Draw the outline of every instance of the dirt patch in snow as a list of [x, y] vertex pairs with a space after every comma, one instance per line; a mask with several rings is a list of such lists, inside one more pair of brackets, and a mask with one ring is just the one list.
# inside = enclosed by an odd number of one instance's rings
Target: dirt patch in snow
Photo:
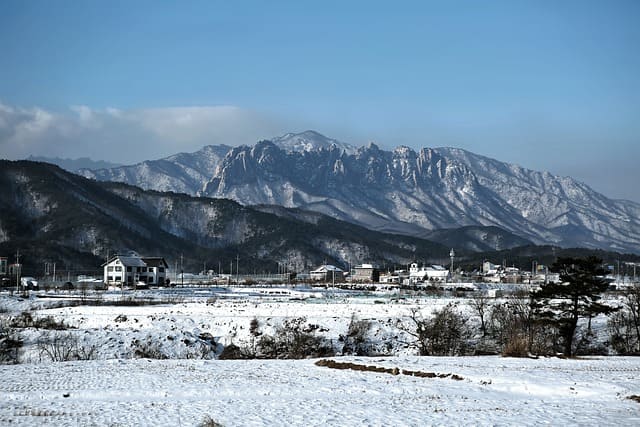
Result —
[[459, 381], [465, 379], [464, 378], [456, 374], [449, 373], [445, 374], [400, 369], [396, 367], [392, 368], [388, 368], [370, 365], [365, 365], [348, 362], [339, 362], [329, 359], [321, 359], [314, 363], [318, 366], [326, 367], [334, 369], [348, 369], [356, 371], [363, 371], [381, 373], [387, 373], [393, 375], [404, 375], [425, 378], [447, 378]]

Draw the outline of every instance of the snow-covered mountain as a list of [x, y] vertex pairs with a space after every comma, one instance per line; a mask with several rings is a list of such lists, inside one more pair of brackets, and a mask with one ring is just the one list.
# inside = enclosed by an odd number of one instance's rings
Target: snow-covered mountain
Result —
[[[107, 168], [103, 167], [67, 169], [73, 172], [77, 172], [81, 175], [101, 181], [108, 181], [121, 182], [159, 191], [167, 191], [180, 192], [195, 195], [201, 193], [205, 184], [210, 180], [224, 157], [231, 150], [231, 146], [221, 145], [209, 145], [196, 152], [190, 153], [181, 153], [165, 158], [157, 160], [149, 160], [133, 165], [111, 167]], [[356, 152], [356, 147], [324, 136], [314, 131], [309, 130], [301, 133], [290, 133], [272, 139], [272, 142], [285, 151], [293, 153], [318, 150], [322, 148], [327, 149], [335, 147], [348, 153]], [[45, 159], [37, 159], [41, 161], [48, 161]], [[59, 164], [51, 160], [50, 163]]]
[[[300, 134], [288, 134], [270, 141], [261, 141], [252, 146], [228, 147], [207, 147], [198, 153], [177, 155], [170, 158], [129, 167], [83, 173], [96, 179], [121, 181], [147, 188], [234, 199], [245, 205], [277, 205], [314, 211], [376, 230], [426, 237], [434, 230], [468, 227], [498, 227], [537, 243], [596, 248], [620, 251], [640, 252], [640, 204], [628, 201], [612, 200], [573, 179], [530, 170], [454, 148], [423, 148], [418, 151], [402, 146], [390, 151], [382, 150], [373, 143], [357, 149], [308, 130]], [[487, 243], [496, 237], [487, 231], [480, 230], [475, 234], [488, 232]]]
[[204, 185], [210, 178], [218, 165], [231, 148], [225, 145], [209, 145], [194, 153], [180, 153], [163, 159], [146, 161], [133, 165], [94, 170], [88, 169], [82, 169], [78, 173], [88, 178], [92, 178], [101, 181], [108, 181], [121, 182], [138, 186], [142, 188], [160, 191], [171, 191], [194, 195], [201, 191]]
[[308, 130], [301, 133], [288, 133], [282, 136], [274, 138], [271, 140], [275, 145], [288, 152], [296, 152], [315, 151], [322, 148], [325, 149], [330, 149], [333, 145], [349, 154], [353, 153], [358, 149], [355, 146], [333, 139], [327, 137], [313, 130]]
[[83, 169], [98, 169], [115, 168], [122, 165], [105, 161], [95, 161], [87, 157], [83, 157], [74, 159], [54, 157], [34, 156], [32, 155], [27, 158], [27, 160], [39, 162], [44, 162], [54, 164], [70, 172], [76, 172]]

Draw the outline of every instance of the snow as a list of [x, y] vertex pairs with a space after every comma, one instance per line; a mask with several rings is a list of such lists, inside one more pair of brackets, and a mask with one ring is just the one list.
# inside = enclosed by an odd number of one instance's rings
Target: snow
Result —
[[397, 357], [393, 358], [346, 358], [355, 363], [440, 373], [454, 373], [462, 377], [462, 382], [446, 378], [423, 378], [404, 375], [331, 369], [314, 365], [315, 360], [281, 361], [121, 360], [70, 362], [42, 365], [0, 366], [1, 383], [0, 424], [40, 425], [47, 423], [59, 425], [196, 425], [208, 416], [226, 426], [290, 425], [295, 426], [330, 425], [385, 425], [404, 426], [427, 425], [596, 425], [627, 426], [640, 424], [640, 404], [624, 397], [638, 393], [639, 362], [632, 358], [600, 358], [585, 360], [537, 359], [510, 359], [495, 357], [440, 358], [430, 357]]
[[[453, 301], [464, 311], [466, 300], [447, 298], [406, 298], [390, 293], [362, 295], [336, 290], [321, 291], [289, 288], [289, 294], [264, 296], [216, 287], [211, 289], [152, 290], [135, 292], [139, 298], [162, 299], [163, 304], [138, 306], [111, 305], [60, 307], [58, 302], [81, 297], [77, 295], [37, 293], [41, 298], [22, 299], [0, 294], [0, 306], [12, 316], [29, 309], [34, 317], [51, 316], [73, 328], [63, 332], [75, 334], [83, 345], [96, 345], [96, 360], [53, 363], [40, 358], [34, 344], [39, 330], [24, 330], [25, 347], [22, 364], [0, 366], [0, 425], [196, 425], [208, 417], [226, 426], [292, 425], [297, 426], [330, 425], [410, 426], [423, 425], [640, 425], [640, 403], [627, 398], [640, 393], [640, 358], [625, 357], [591, 357], [568, 360], [556, 358], [518, 359], [495, 356], [469, 357], [421, 357], [413, 355], [412, 349], [399, 345], [393, 349], [393, 357], [335, 357], [330, 360], [384, 368], [398, 368], [399, 375], [316, 366], [317, 360], [199, 360], [188, 344], [209, 333], [221, 344], [244, 344], [250, 339], [249, 325], [254, 316], [267, 334], [284, 319], [305, 316], [309, 323], [318, 324], [329, 339], [345, 333], [352, 314], [373, 322], [369, 338], [381, 344], [400, 333], [392, 322], [409, 314], [412, 308], [420, 308], [424, 315]], [[134, 343], [151, 339], [171, 360], [135, 359]], [[402, 371], [416, 371], [444, 376], [432, 378], [405, 375]], [[102, 301], [122, 299], [121, 293], [105, 293]], [[310, 298], [290, 300], [307, 293]], [[463, 378], [454, 381], [449, 374]]]

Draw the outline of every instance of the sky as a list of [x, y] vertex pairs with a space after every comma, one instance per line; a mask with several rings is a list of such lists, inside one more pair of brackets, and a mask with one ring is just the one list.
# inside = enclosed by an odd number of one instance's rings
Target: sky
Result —
[[206, 144], [249, 144], [286, 133], [312, 129], [333, 138], [359, 146], [373, 141], [387, 150], [402, 144], [414, 148], [452, 146], [525, 167], [576, 178], [608, 196], [640, 201], [640, 1], [523, 1], [271, 1], [55, 1], [3, 0], [0, 4], [0, 158], [19, 159], [34, 155], [69, 158], [87, 157], [126, 164], [197, 150]]

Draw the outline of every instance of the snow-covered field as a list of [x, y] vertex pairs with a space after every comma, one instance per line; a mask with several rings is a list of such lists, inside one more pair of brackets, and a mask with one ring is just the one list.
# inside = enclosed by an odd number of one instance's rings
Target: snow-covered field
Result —
[[[296, 300], [239, 295], [223, 298], [214, 298], [200, 294], [193, 294], [167, 304], [134, 306], [106, 305], [95, 306], [85, 305], [50, 308], [65, 302], [57, 298], [3, 299], [3, 306], [15, 315], [26, 310], [35, 318], [49, 316], [71, 328], [64, 332], [74, 335], [85, 348], [95, 347], [95, 357], [102, 359], [135, 357], [135, 349], [142, 343], [153, 342], [158, 350], [170, 359], [195, 357], [199, 350], [198, 343], [203, 335], [212, 336], [221, 346], [246, 344], [250, 341], [249, 326], [253, 318], [258, 319], [261, 330], [270, 335], [284, 319], [304, 317], [307, 324], [319, 325], [318, 334], [332, 341], [337, 350], [341, 348], [338, 338], [340, 334], [346, 334], [352, 316], [372, 322], [368, 338], [377, 346], [394, 345], [391, 354], [412, 354], [415, 350], [402, 343], [394, 337], [404, 336], [396, 327], [397, 319], [408, 316], [412, 308], [419, 307], [425, 315], [449, 303], [453, 299], [441, 298], [405, 299], [397, 300], [388, 295], [370, 296], [356, 296], [345, 294], [320, 299]], [[21, 358], [23, 362], [41, 362], [43, 358], [34, 344], [43, 331], [32, 328], [22, 332], [25, 342]], [[121, 297], [116, 292], [104, 298], [117, 300]], [[468, 308], [463, 300], [458, 300], [461, 309]], [[151, 291], [141, 296], [159, 297]]]
[[432, 357], [346, 358], [363, 364], [438, 373], [455, 373], [464, 379], [459, 381], [448, 378], [422, 378], [404, 375], [331, 369], [314, 365], [314, 360], [280, 361], [125, 360], [90, 361], [31, 365], [0, 366], [0, 425], [135, 426], [142, 425], [193, 426], [209, 417], [226, 426], [295, 425], [300, 426], [323, 425], [362, 426], [485, 425], [627, 426], [640, 425], [640, 403], [625, 397], [640, 393], [640, 363], [638, 359], [614, 357], [583, 360], [537, 359], [514, 359], [495, 357], [436, 358]]
[[[72, 328], [62, 332], [75, 335], [80, 345], [95, 348], [94, 360], [52, 363], [38, 351], [36, 343], [41, 330], [24, 328], [21, 364], [0, 366], [0, 425], [197, 425], [208, 417], [226, 426], [277, 425], [420, 425], [640, 425], [640, 403], [627, 397], [640, 395], [640, 357], [593, 357], [569, 360], [555, 358], [515, 359], [494, 356], [472, 357], [420, 357], [412, 355], [413, 349], [398, 343], [399, 330], [393, 325], [397, 318], [406, 317], [412, 308], [420, 307], [424, 314], [455, 301], [461, 310], [468, 310], [464, 299], [436, 298], [400, 298], [396, 295], [357, 296], [344, 293], [326, 294], [321, 299], [295, 300], [191, 291], [178, 299], [157, 305], [129, 306], [112, 305], [59, 307], [60, 297], [22, 299], [6, 295], [0, 296], [4, 316], [16, 316], [28, 309], [34, 318], [50, 317]], [[398, 375], [379, 372], [334, 369], [314, 364], [318, 360], [204, 360], [197, 357], [215, 358], [216, 351], [205, 355], [193, 347], [204, 336], [214, 337], [219, 346], [250, 341], [249, 324], [254, 317], [267, 334], [284, 319], [305, 316], [309, 324], [319, 325], [321, 333], [333, 340], [345, 333], [352, 315], [371, 321], [370, 340], [379, 344], [394, 341], [393, 357], [336, 357], [331, 360], [387, 368], [397, 368]], [[153, 342], [169, 360], [136, 359], [134, 350], [140, 342]], [[403, 371], [457, 375], [463, 379], [403, 375]], [[118, 294], [106, 294], [104, 300], [123, 298]], [[154, 298], [167, 296], [152, 293], [138, 295]]]

